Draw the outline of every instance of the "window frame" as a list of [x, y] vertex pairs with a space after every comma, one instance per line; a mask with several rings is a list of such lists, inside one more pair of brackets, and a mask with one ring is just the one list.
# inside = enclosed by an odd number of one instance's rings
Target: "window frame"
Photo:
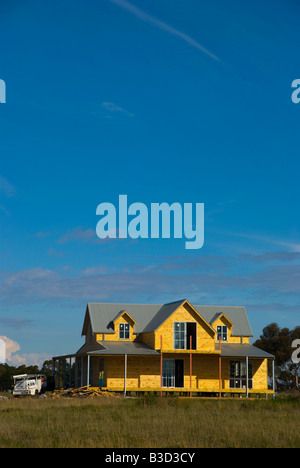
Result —
[[175, 388], [175, 359], [163, 359], [162, 366], [162, 388]]
[[217, 340], [219, 343], [220, 335], [221, 337], [221, 342], [228, 341], [228, 327], [225, 325], [217, 325]]
[[119, 339], [122, 340], [126, 340], [130, 339], [130, 325], [131, 324], [122, 322], [122, 323], [119, 324]]
[[[247, 389], [247, 377], [246, 360], [229, 360], [229, 389]], [[253, 361], [248, 359], [248, 389], [253, 389]]]
[[[185, 360], [182, 358], [175, 358], [177, 359], [169, 358], [164, 358], [162, 362], [162, 388], [184, 388], [185, 366]], [[182, 380], [183, 386], [180, 386], [176, 385], [176, 361], [181, 361], [182, 363]]]
[[[174, 321], [173, 324], [173, 349], [176, 350], [190, 350], [189, 343], [187, 343], [187, 334], [188, 336], [187, 329], [187, 325], [191, 323], [191, 324], [195, 324], [195, 347], [192, 347], [193, 351], [197, 349], [197, 322], [195, 321]], [[176, 324], [180, 325], [184, 325], [183, 330], [179, 330], [178, 332], [175, 330]], [[175, 343], [176, 343], [177, 340], [182, 343], [183, 342], [184, 347], [176, 347]], [[176, 333], [181, 333], [181, 337], [176, 337]]]
[[[186, 348], [186, 322], [181, 322], [175, 321], [173, 324], [173, 349], [176, 350], [185, 350]], [[178, 325], [180, 326], [180, 330], [177, 331], [176, 329], [176, 325]], [[181, 338], [180, 336], [176, 337], [177, 332], [178, 333], [181, 334]], [[182, 344], [183, 342], [184, 347], [180, 347], [179, 345], [180, 343]], [[174, 344], [178, 342], [178, 346], [177, 346]], [[182, 328], [182, 324], [183, 326], [183, 331]], [[182, 338], [182, 334], [183, 332], [183, 336]]]

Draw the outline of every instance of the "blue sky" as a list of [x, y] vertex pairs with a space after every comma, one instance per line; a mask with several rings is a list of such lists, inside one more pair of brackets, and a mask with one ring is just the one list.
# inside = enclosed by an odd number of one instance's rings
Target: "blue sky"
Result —
[[[294, 0], [276, 0], [271, 4], [259, 1], [145, 0], [91, 0], [27, 1], [7, 0], [0, 3], [0, 78], [6, 82], [6, 103], [0, 105], [0, 335], [9, 339], [11, 363], [40, 362], [52, 356], [76, 351], [82, 343], [81, 330], [87, 301], [161, 303], [186, 298], [195, 304], [246, 305], [256, 339], [267, 324], [273, 322], [292, 328], [299, 325], [300, 289], [299, 186], [299, 140], [300, 106], [291, 102], [292, 80], [300, 78], [299, 53], [299, 4]], [[117, 204], [119, 194], [127, 194], [129, 202], [205, 203], [205, 245], [199, 250], [186, 250], [182, 239], [108, 239], [101, 242], [96, 235], [96, 207], [101, 201]]]

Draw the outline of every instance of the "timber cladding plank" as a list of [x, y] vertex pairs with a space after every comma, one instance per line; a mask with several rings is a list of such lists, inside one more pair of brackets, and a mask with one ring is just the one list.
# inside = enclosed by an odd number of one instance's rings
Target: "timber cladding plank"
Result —
[[[150, 388], [160, 386], [160, 360], [159, 356], [155, 357], [133, 356], [127, 356], [127, 379], [126, 384], [127, 388], [134, 387], [138, 388], [143, 387]], [[124, 387], [124, 357], [120, 356], [108, 357], [107, 373], [106, 377], [107, 381], [107, 386], [112, 388], [117, 387]]]
[[[128, 389], [133, 388], [145, 388], [149, 390], [160, 387], [160, 357], [155, 357], [127, 356], [127, 377], [126, 386]], [[192, 388], [205, 391], [212, 391], [219, 388], [219, 356], [201, 355], [202, 356], [193, 355], [192, 360]], [[124, 388], [124, 356], [117, 356], [115, 357], [106, 357], [105, 362], [106, 385], [113, 390], [116, 388]], [[268, 389], [267, 380], [267, 359], [253, 359], [253, 390], [264, 392]], [[184, 389], [190, 389], [190, 361], [189, 354], [180, 356], [175, 354], [166, 354], [163, 358], [174, 359], [184, 359]], [[222, 358], [222, 390], [232, 391], [229, 387], [229, 376], [230, 358]]]
[[155, 349], [160, 349], [160, 337], [163, 336], [163, 349], [174, 349], [174, 345], [173, 341], [174, 337], [174, 325], [173, 327], [174, 322], [194, 322], [197, 324], [196, 328], [197, 340], [197, 349], [201, 350], [214, 350], [215, 343], [214, 340], [214, 333], [205, 323], [193, 309], [186, 304], [182, 304], [155, 332]]

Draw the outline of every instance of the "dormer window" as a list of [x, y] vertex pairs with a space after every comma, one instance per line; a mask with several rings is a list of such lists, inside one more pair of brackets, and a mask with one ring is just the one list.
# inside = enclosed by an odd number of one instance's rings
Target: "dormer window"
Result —
[[217, 340], [219, 341], [221, 337], [221, 341], [227, 341], [227, 326], [217, 326]]
[[119, 326], [119, 339], [130, 339], [130, 327], [129, 323], [120, 323]]

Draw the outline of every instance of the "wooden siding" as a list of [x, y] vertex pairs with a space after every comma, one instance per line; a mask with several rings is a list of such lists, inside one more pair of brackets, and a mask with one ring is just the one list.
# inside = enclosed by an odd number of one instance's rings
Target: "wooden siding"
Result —
[[[184, 359], [184, 385], [183, 390], [187, 390], [191, 389], [195, 391], [210, 392], [217, 392], [219, 389], [219, 357], [215, 355], [192, 355], [192, 386], [190, 387], [190, 359], [189, 354], [184, 354], [168, 353], [163, 356], [164, 359]], [[126, 386], [128, 391], [133, 390], [143, 389], [143, 391], [152, 391], [160, 389], [160, 357], [148, 356], [133, 356], [127, 355], [127, 375]], [[112, 390], [120, 390], [124, 389], [124, 356], [107, 356], [103, 358], [104, 360], [104, 386]], [[252, 359], [253, 369], [253, 387], [252, 392], [263, 393], [268, 392], [267, 373], [267, 359], [257, 359]], [[222, 392], [230, 392], [239, 393], [241, 389], [230, 389], [229, 384], [229, 368], [231, 358], [222, 358]], [[99, 363], [100, 357], [96, 356], [91, 358], [91, 386], [98, 386], [99, 370]], [[175, 388], [173, 390], [180, 390], [180, 388]], [[86, 380], [86, 369], [84, 375]]]
[[136, 335], [134, 335], [134, 327], [135, 325], [131, 318], [125, 313], [121, 316], [114, 322], [114, 327], [115, 333], [111, 334], [105, 334], [101, 333], [96, 335], [98, 341], [118, 341], [119, 339], [119, 324], [122, 323], [129, 323], [130, 327], [130, 338], [125, 340], [126, 339], [122, 339], [119, 341], [133, 341], [137, 339]]
[[[231, 336], [234, 331], [234, 324], [232, 325], [230, 321], [226, 319], [226, 315], [225, 317], [224, 315], [219, 318], [213, 323], [213, 327], [216, 331], [217, 330], [217, 326], [221, 325], [222, 326], [227, 326], [227, 343], [242, 343], [249, 344], [249, 337]], [[216, 343], [217, 341], [217, 333], [215, 337]]]
[[[238, 339], [239, 341], [236, 341], [237, 337], [232, 337], [232, 333], [233, 327], [231, 323], [231, 322], [228, 321], [225, 316], [222, 316], [216, 320], [213, 324], [213, 327], [216, 331], [218, 326], [227, 326], [227, 342], [230, 343], [240, 343], [240, 338], [239, 336]], [[217, 335], [216, 333], [215, 339], [217, 342]]]
[[[154, 332], [149, 332], [145, 333], [142, 333], [141, 336], [141, 341], [145, 344], [154, 349], [155, 349], [155, 340], [155, 336]], [[157, 349], [160, 349], [160, 346], [159, 344], [159, 348], [156, 348]]]
[[217, 338], [216, 330], [218, 325], [228, 325], [228, 343], [242, 343], [249, 344], [249, 337], [231, 336], [234, 328], [226, 318], [226, 316], [222, 316], [215, 321], [211, 328], [187, 302], [182, 305], [155, 331], [144, 333], [138, 335], [134, 334], [135, 324], [131, 318], [126, 312], [114, 322], [115, 333], [96, 333], [92, 338], [90, 334], [90, 322], [87, 327], [88, 331], [86, 338], [86, 343], [92, 340], [103, 341], [119, 341], [119, 324], [122, 323], [129, 323], [130, 327], [130, 336], [129, 340], [120, 340], [121, 341], [140, 341], [154, 349], [160, 350], [161, 346], [161, 335], [163, 338], [163, 349], [169, 351], [174, 350], [174, 322], [195, 322], [197, 325], [197, 350], [206, 351], [213, 351]]
[[[154, 388], [160, 386], [160, 357], [128, 356], [127, 356], [127, 377], [126, 384], [127, 388]], [[116, 387], [120, 387], [124, 388], [124, 356], [117, 356], [109, 358], [106, 370], [106, 377], [107, 387], [114, 389]]]
[[154, 333], [155, 343], [154, 345], [155, 349], [160, 349], [160, 337], [163, 336], [163, 350], [174, 350], [174, 322], [196, 322], [197, 346], [197, 350], [214, 350], [214, 332], [198, 314], [197, 312], [186, 303], [185, 303], [176, 310]]

